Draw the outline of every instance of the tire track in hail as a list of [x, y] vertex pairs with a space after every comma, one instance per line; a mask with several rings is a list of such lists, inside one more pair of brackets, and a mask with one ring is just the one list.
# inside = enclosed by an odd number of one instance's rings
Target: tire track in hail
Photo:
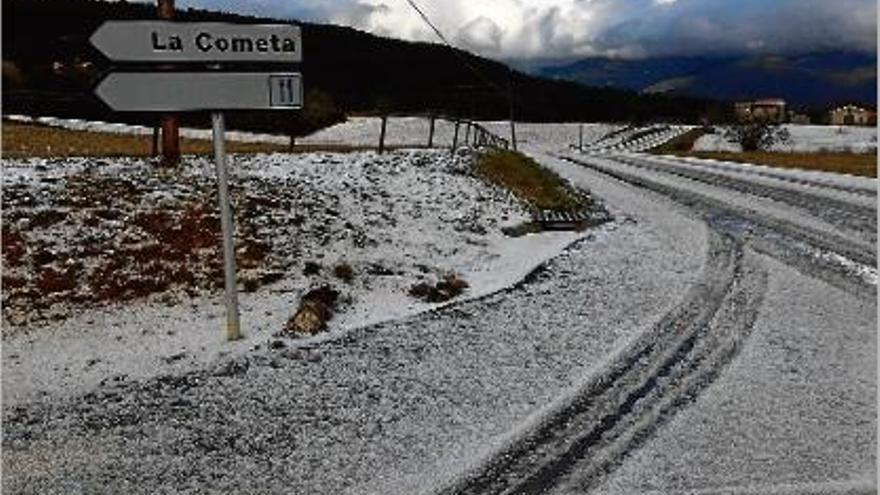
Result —
[[616, 161], [638, 168], [692, 180], [713, 186], [720, 186], [742, 193], [764, 197], [796, 207], [839, 227], [861, 236], [866, 236], [866, 241], [875, 244], [877, 240], [876, 233], [871, 229], [877, 225], [877, 214], [876, 209], [851, 204], [844, 201], [795, 190], [758, 183], [718, 173], [697, 169], [688, 169], [672, 164], [668, 166], [642, 158], [624, 156], [615, 158]]
[[878, 195], [876, 188], [871, 188], [866, 186], [846, 185], [829, 181], [810, 179], [788, 175], [780, 171], [773, 172], [765, 170], [761, 170], [761, 167], [766, 168], [768, 166], [753, 165], [746, 169], [741, 163], [726, 162], [710, 159], [699, 159], [698, 160], [692, 159], [682, 159], [682, 162], [689, 163], [694, 162], [700, 164], [707, 163], [724, 171], [746, 173], [753, 176], [773, 179], [794, 184], [812, 187], [819, 187], [838, 191], [864, 197], [874, 198]]
[[745, 255], [742, 243], [728, 235], [711, 230], [706, 266], [699, 280], [687, 293], [681, 303], [615, 357], [613, 361], [542, 422], [454, 484], [442, 490], [441, 494], [514, 493], [519, 494], [542, 493], [563, 480], [587, 488], [619, 464], [666, 420], [687, 404], [720, 373], [748, 335], [763, 298], [766, 276], [759, 264]]
[[[641, 188], [666, 196], [696, 212], [714, 229], [728, 234], [749, 244], [752, 249], [777, 259], [791, 266], [806, 276], [817, 278], [865, 300], [875, 300], [877, 292], [876, 281], [867, 280], [854, 271], [853, 265], [873, 269], [877, 262], [877, 254], [873, 247], [840, 236], [817, 231], [811, 228], [762, 215], [756, 212], [732, 206], [720, 200], [679, 187], [663, 184], [632, 173], [622, 171], [590, 161], [557, 154], [558, 158]], [[604, 156], [607, 161], [615, 158]]]

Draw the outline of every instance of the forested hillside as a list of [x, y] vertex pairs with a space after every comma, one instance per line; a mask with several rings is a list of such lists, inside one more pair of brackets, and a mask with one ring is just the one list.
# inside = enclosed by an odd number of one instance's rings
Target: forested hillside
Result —
[[[379, 37], [349, 28], [196, 10], [181, 10], [175, 15], [179, 21], [294, 22], [302, 26], [304, 61], [301, 66], [306, 86], [306, 110], [295, 115], [239, 112], [230, 116], [231, 127], [271, 130], [289, 130], [300, 134], [335, 120], [348, 113], [397, 112], [435, 112], [481, 119], [500, 119], [509, 116], [509, 88], [514, 90], [516, 118], [525, 121], [621, 121], [662, 119], [693, 122], [705, 115], [722, 116], [721, 105], [698, 99], [639, 94], [615, 89], [586, 87], [576, 83], [550, 80], [511, 71], [503, 64], [437, 44], [407, 42]], [[149, 123], [155, 118], [148, 115], [114, 115], [90, 94], [93, 86], [112, 66], [88, 44], [88, 36], [106, 19], [154, 19], [157, 11], [151, 4], [89, 0], [4, 0], [3, 5], [3, 111], [120, 120]], [[204, 123], [205, 116], [195, 115], [184, 117], [190, 123]]]

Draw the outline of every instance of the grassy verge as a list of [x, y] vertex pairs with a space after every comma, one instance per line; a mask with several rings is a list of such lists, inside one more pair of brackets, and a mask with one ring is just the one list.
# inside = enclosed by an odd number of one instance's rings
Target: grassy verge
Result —
[[704, 130], [697, 128], [650, 151], [656, 154], [668, 154], [685, 157], [691, 157], [761, 165], [783, 168], [822, 171], [877, 178], [878, 158], [873, 154], [835, 153], [830, 152], [812, 153], [786, 153], [761, 151], [751, 152], [698, 152], [692, 151], [695, 142], [704, 134]]
[[[143, 136], [70, 130], [40, 125], [2, 122], [2, 152], [4, 157], [12, 158], [19, 157], [98, 156], [150, 156], [151, 150], [152, 136], [148, 135]], [[286, 151], [288, 146], [266, 143], [247, 143], [227, 142], [227, 151], [231, 153], [256, 153]], [[204, 140], [181, 138], [181, 151], [185, 154], [209, 154], [213, 152], [211, 140]]]
[[475, 165], [475, 172], [488, 181], [512, 191], [516, 197], [534, 207], [542, 210], [565, 211], [576, 210], [584, 206], [584, 199], [577, 194], [556, 174], [538, 164], [533, 160], [519, 153], [505, 150], [491, 150], [481, 154]]
[[781, 168], [821, 171], [876, 178], [877, 176], [878, 161], [876, 155], [868, 154], [840, 153], [780, 153], [758, 151], [760, 152], [702, 152], [672, 153], [681, 156], [685, 156], [726, 161], [763, 165]]

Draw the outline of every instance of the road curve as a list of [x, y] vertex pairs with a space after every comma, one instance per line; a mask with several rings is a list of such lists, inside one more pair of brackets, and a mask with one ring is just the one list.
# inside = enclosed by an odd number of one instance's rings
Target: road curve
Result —
[[[689, 406], [725, 369], [743, 347], [761, 313], [760, 335], [782, 332], [778, 293], [768, 305], [765, 301], [769, 266], [773, 266], [774, 282], [782, 278], [780, 265], [796, 272], [807, 296], [836, 289], [856, 298], [855, 306], [832, 302], [827, 314], [845, 306], [854, 317], [838, 319], [840, 337], [829, 339], [842, 349], [854, 341], [876, 342], [876, 195], [870, 186], [846, 187], [789, 175], [781, 178], [759, 169], [722, 167], [631, 153], [550, 156], [535, 151], [534, 156], [577, 183], [582, 179], [571, 167], [588, 169], [590, 178], [615, 181], [636, 195], [653, 194], [680, 204], [706, 223], [711, 232], [709, 259], [701, 278], [680, 304], [554, 414], [440, 493], [449, 494], [505, 493], [783, 493], [787, 490], [808, 493], [871, 492], [872, 442], [844, 442], [843, 449], [868, 460], [844, 465], [827, 478], [799, 484], [807, 475], [785, 483], [779, 480], [800, 466], [799, 460], [782, 457], [779, 470], [754, 470], [771, 479], [752, 479], [752, 489], [737, 485], [737, 477], [723, 485], [719, 474], [700, 476], [700, 466], [692, 464], [671, 483], [656, 461], [676, 436], [659, 441], [614, 483], [606, 480], [665, 423]], [[867, 351], [854, 360], [838, 359], [832, 364], [843, 367], [858, 393], [842, 394], [831, 408], [846, 416], [855, 407], [863, 438], [876, 438], [876, 423], [861, 397], [873, 395], [876, 379], [870, 364], [877, 355]], [[813, 384], [800, 391], [788, 406], [795, 415], [810, 394], [829, 393], [828, 388]], [[724, 415], [711, 408], [697, 408], [706, 423]], [[802, 327], [818, 326], [825, 314], [801, 321]], [[800, 340], [797, 346], [813, 349], [816, 343]], [[729, 422], [720, 429], [734, 431], [741, 426]], [[817, 447], [811, 454], [820, 458], [829, 453]], [[689, 446], [675, 445], [683, 458]], [[783, 447], [792, 439], [784, 436], [778, 440]], [[794, 434], [810, 432], [810, 427], [802, 427]], [[749, 458], [750, 452], [738, 452], [739, 458]]]
[[535, 152], [535, 158], [605, 201], [619, 220], [586, 238], [519, 285], [504, 292], [406, 320], [363, 329], [339, 339], [302, 347], [258, 349], [240, 358], [223, 359], [195, 372], [103, 386], [85, 395], [62, 400], [51, 397], [3, 409], [3, 493], [205, 493], [604, 493], [861, 493], [874, 491], [875, 385], [876, 337], [876, 227], [869, 225], [877, 187], [871, 183], [630, 154], [554, 155]]

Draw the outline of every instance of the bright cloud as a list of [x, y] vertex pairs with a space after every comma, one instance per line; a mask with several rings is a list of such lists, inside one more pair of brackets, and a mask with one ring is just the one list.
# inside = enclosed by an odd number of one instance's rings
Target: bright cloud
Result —
[[[456, 46], [493, 58], [566, 59], [590, 55], [635, 56], [752, 52], [785, 53], [843, 49], [876, 50], [877, 5], [875, 0], [470, 0], [415, 0], [418, 4]], [[405, 0], [177, 0], [181, 5], [228, 10], [268, 16], [280, 16], [347, 25], [381, 35], [421, 41], [438, 41], [436, 36]]]

